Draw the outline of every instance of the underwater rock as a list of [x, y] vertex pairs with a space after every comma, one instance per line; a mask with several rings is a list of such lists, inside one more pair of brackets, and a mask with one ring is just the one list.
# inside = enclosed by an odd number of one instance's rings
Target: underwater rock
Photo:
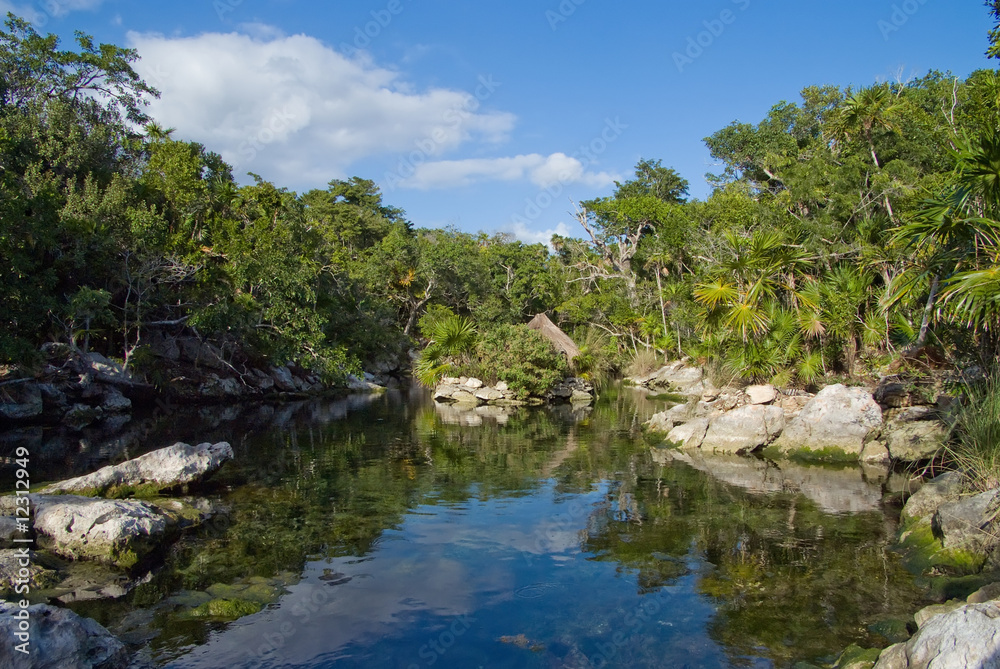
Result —
[[205, 442], [196, 446], [180, 443], [148, 453], [139, 457], [114, 466], [107, 466], [91, 474], [50, 485], [40, 491], [44, 494], [53, 494], [88, 491], [102, 494], [114, 487], [125, 487], [150, 486], [165, 489], [198, 481], [216, 471], [227, 461], [234, 457], [233, 450], [226, 441], [213, 444]]
[[[8, 669], [125, 669], [129, 659], [125, 645], [94, 620], [82, 617], [72, 611], [43, 604], [38, 604], [22, 609], [14, 603], [0, 602], [0, 665]], [[30, 654], [24, 654], [15, 649], [20, 640], [14, 635], [18, 632], [20, 620], [15, 616], [22, 610], [27, 612], [30, 622]]]

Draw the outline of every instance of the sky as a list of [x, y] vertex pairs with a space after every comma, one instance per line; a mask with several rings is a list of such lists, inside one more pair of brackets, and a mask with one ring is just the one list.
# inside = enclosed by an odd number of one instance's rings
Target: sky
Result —
[[662, 160], [690, 182], [690, 196], [703, 199], [711, 193], [704, 174], [718, 171], [702, 140], [735, 120], [758, 123], [775, 103], [799, 100], [799, 91], [810, 85], [867, 86], [879, 81], [904, 81], [934, 69], [964, 77], [976, 69], [996, 66], [984, 57], [991, 17], [981, 0], [710, 0], [702, 3], [673, 0], [368, 0], [317, 2], [294, 0], [0, 0], [0, 12], [12, 11], [32, 21], [39, 33], [56, 33], [68, 49], [78, 29], [103, 42], [136, 48], [141, 58], [135, 69], [162, 94], [147, 111], [177, 139], [197, 141], [226, 158], [243, 184], [251, 172], [299, 193], [356, 175], [379, 183], [385, 203], [403, 209], [416, 227], [512, 233], [526, 242], [548, 242], [552, 234], [584, 236], [573, 217], [576, 202], [612, 194], [615, 182], [629, 179], [639, 159]]

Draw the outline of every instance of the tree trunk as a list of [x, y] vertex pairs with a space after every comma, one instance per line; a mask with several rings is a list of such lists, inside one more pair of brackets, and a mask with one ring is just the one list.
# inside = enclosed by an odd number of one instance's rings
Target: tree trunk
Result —
[[918, 349], [926, 344], [929, 329], [929, 325], [939, 285], [939, 276], [935, 275], [932, 281], [928, 298], [923, 312], [920, 330], [916, 341], [910, 350], [914, 350]]
[[[660, 268], [657, 264], [657, 270], [656, 274], [659, 300], [661, 309], [661, 316], [664, 333], [664, 337], [667, 338], [667, 324], [664, 299], [663, 300], [663, 295], [660, 271]], [[667, 363], [666, 347], [665, 345], [664, 356], [664, 362]]]

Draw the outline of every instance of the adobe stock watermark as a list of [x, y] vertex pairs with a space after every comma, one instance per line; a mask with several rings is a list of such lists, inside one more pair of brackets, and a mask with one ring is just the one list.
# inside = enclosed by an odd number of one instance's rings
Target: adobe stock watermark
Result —
[[597, 642], [597, 654], [587, 657], [593, 669], [601, 669], [608, 666], [618, 666], [619, 662], [614, 662], [621, 650], [629, 641], [642, 631], [643, 627], [652, 620], [662, 608], [661, 604], [655, 598], [647, 597], [633, 609], [625, 613], [622, 620], [622, 625], [613, 633], [609, 642]]
[[240, 159], [234, 167], [234, 173], [240, 168], [253, 161], [264, 148], [278, 139], [288, 130], [295, 118], [287, 106], [279, 110], [272, 110], [265, 121], [254, 130], [250, 132], [238, 148]]
[[243, 0], [213, 0], [213, 7], [220, 21], [224, 21], [227, 15], [233, 13], [243, 2]]
[[[526, 225], [538, 219], [544, 211], [554, 204], [567, 186], [575, 181], [575, 173], [564, 171], [559, 174], [555, 182], [543, 188], [533, 197], [525, 198], [525, 208], [519, 213], [512, 214], [511, 225]], [[597, 164], [599, 158], [624, 132], [629, 126], [621, 121], [619, 117], [605, 119], [605, 125], [601, 132], [589, 142], [583, 145], [570, 157], [578, 160], [584, 170]]]
[[422, 138], [414, 141], [415, 150], [400, 156], [394, 170], [384, 174], [384, 189], [390, 192], [394, 192], [401, 182], [414, 176], [419, 166], [438, 153], [440, 148], [454, 135], [453, 131], [461, 127], [502, 84], [494, 80], [492, 75], [479, 75], [478, 84], [473, 93], [465, 97], [462, 102], [447, 109], [442, 116], [442, 123], [436, 126]]
[[877, 26], [883, 37], [884, 41], [888, 42], [892, 34], [899, 31], [929, 0], [905, 0], [904, 2], [891, 5], [892, 12], [888, 20], [883, 19], [878, 21]]
[[[442, 631], [420, 647], [418, 655], [427, 667], [432, 666], [447, 653], [468, 630], [472, 628], [472, 623], [467, 615], [462, 615], [457, 617]], [[412, 662], [407, 669], [420, 669], [421, 665]]]
[[58, 0], [42, 0], [39, 2], [33, 3], [22, 10], [22, 15], [33, 24], [36, 28], [42, 28], [53, 18], [61, 17], [68, 13], [72, 8], [67, 8], [65, 3]]
[[[683, 73], [686, 67], [692, 64], [706, 52], [725, 31], [727, 27], [736, 22], [739, 14], [731, 9], [725, 9], [714, 19], [703, 21], [704, 30], [687, 38], [687, 45], [684, 51], [676, 51], [671, 55], [679, 73]], [[738, 7], [739, 11], [745, 11], [751, 6], [751, 0], [731, 0], [732, 4]]]
[[370, 11], [371, 21], [366, 22], [363, 26], [356, 26], [352, 34], [353, 40], [350, 45], [344, 42], [340, 43], [340, 51], [349, 57], [353, 57], [358, 51], [367, 48], [391, 24], [395, 17], [403, 13], [405, 6], [403, 0], [390, 0], [383, 9]]
[[587, 0], [562, 0], [555, 10], [546, 10], [545, 17], [552, 31], [556, 31], [560, 25], [568, 20], [576, 11], [578, 7], [584, 4]]

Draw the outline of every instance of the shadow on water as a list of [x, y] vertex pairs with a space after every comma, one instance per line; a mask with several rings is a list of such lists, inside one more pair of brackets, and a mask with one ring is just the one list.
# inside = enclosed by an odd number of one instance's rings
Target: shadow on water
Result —
[[202, 415], [146, 426], [144, 445], [153, 448], [175, 440], [230, 440], [237, 456], [216, 475], [212, 502], [225, 511], [200, 531], [171, 546], [161, 568], [123, 598], [71, 604], [146, 652], [152, 663], [174, 667], [475, 666], [791, 666], [795, 661], [827, 658], [852, 643], [887, 646], [880, 624], [910, 615], [922, 597], [887, 548], [895, 528], [879, 507], [880, 486], [864, 473], [666, 454], [648, 443], [639, 426], [662, 406], [631, 391], [613, 389], [593, 408], [461, 412], [452, 407], [435, 407], [423, 391], [234, 411], [221, 418]]

